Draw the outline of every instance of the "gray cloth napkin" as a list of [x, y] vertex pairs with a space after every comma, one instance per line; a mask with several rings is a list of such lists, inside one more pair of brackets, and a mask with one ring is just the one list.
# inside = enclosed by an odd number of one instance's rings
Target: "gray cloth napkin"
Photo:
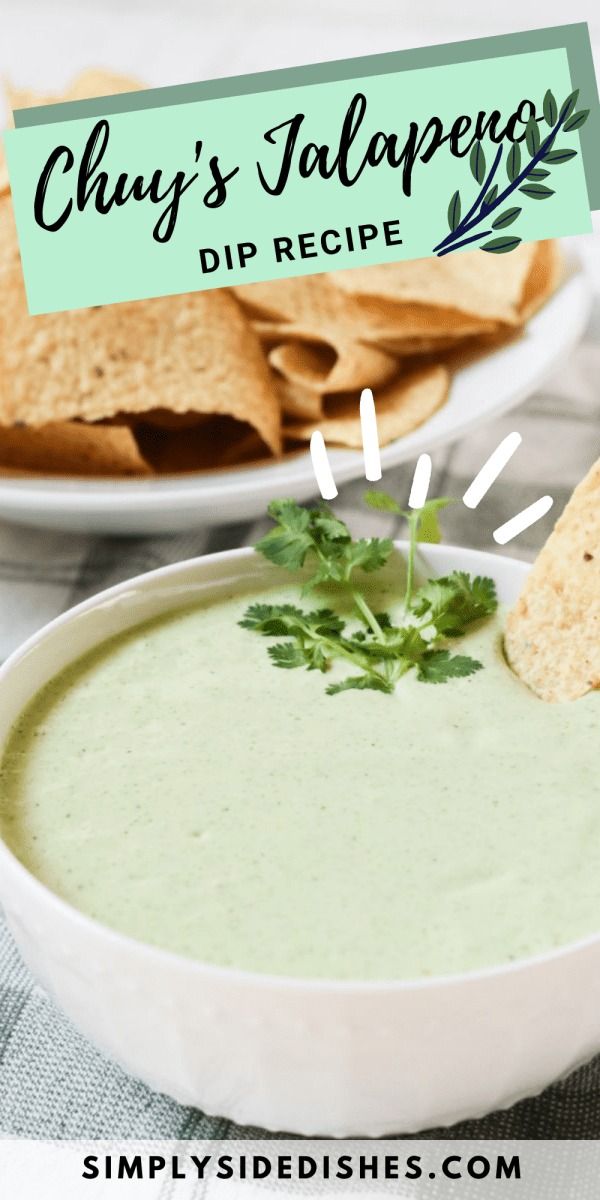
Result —
[[[72, 1027], [33, 980], [22, 963], [5, 925], [0, 919], [0, 1134], [39, 1138], [226, 1138], [267, 1136], [260, 1130], [239, 1129], [230, 1122], [211, 1118], [154, 1093], [102, 1057]], [[570, 492], [600, 452], [600, 306], [598, 302], [584, 340], [564, 366], [525, 405], [456, 444], [435, 453], [431, 494], [461, 497], [472, 477], [500, 440], [513, 429], [522, 433], [523, 445], [475, 513], [458, 504], [443, 513], [444, 537], [450, 543], [493, 550], [492, 530], [540, 496], [550, 492], [556, 504], [549, 515], [504, 549], [506, 553], [530, 560], [543, 543]], [[123, 579], [181, 559], [254, 542], [266, 525], [262, 522], [233, 525], [171, 537], [126, 539], [76, 536], [25, 530], [0, 524], [0, 658], [62, 610]], [[600, 1058], [534, 1099], [523, 1101], [508, 1111], [463, 1124], [440, 1136], [487, 1138], [600, 1138]], [[364, 480], [342, 488], [335, 510], [361, 534], [396, 531], [395, 520], [360, 508]], [[400, 497], [408, 497], [413, 464], [386, 472], [383, 486]]]

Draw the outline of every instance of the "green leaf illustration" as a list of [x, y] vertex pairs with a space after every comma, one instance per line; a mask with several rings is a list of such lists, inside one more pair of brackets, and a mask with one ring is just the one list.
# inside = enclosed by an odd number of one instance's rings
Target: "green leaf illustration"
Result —
[[461, 200], [459, 191], [457, 190], [453, 195], [450, 201], [448, 209], [448, 222], [450, 230], [454, 231], [459, 224], [461, 215]]
[[568, 161], [577, 155], [577, 151], [566, 147], [561, 149], [553, 150], [548, 151], [543, 157], [544, 162], [554, 165], [560, 165], [560, 164]]
[[530, 157], [534, 157], [540, 147], [541, 138], [537, 122], [533, 116], [527, 123], [525, 136], [526, 144]]
[[498, 237], [484, 244], [481, 248], [482, 250], [493, 253], [504, 253], [512, 251], [521, 243], [522, 239], [518, 237]]
[[485, 177], [486, 164], [485, 155], [482, 147], [481, 142], [477, 141], [472, 148], [470, 156], [470, 169], [476, 181], [481, 184]]
[[507, 159], [507, 174], [510, 181], [513, 182], [517, 177], [520, 171], [521, 163], [521, 152], [519, 142], [514, 142], [509, 152]]
[[493, 229], [501, 229], [506, 227], [513, 223], [521, 213], [522, 209], [519, 207], [514, 207], [507, 209], [502, 213], [493, 221], [492, 226]]
[[545, 95], [543, 103], [543, 114], [547, 125], [551, 127], [556, 123], [558, 116], [558, 107], [554, 96], [551, 90], [549, 88]]
[[573, 131], [581, 127], [586, 121], [589, 115], [590, 109], [585, 109], [576, 113], [567, 120], [564, 126], [564, 131], [569, 132]]
[[549, 188], [543, 184], [533, 183], [526, 183], [518, 189], [518, 190], [527, 196], [532, 199], [541, 200], [548, 198], [555, 194], [553, 189]]
[[[463, 217], [461, 197], [458, 190], [452, 195], [448, 208], [448, 223], [451, 233], [435, 248], [442, 253], [450, 252], [461, 233], [490, 220], [492, 230], [505, 230], [515, 222], [523, 211], [520, 205], [500, 209], [506, 195], [516, 189], [529, 199], [543, 200], [555, 195], [555, 190], [545, 183], [551, 173], [550, 168], [571, 161], [579, 153], [578, 149], [566, 146], [553, 148], [556, 134], [561, 129], [567, 133], [582, 127], [589, 115], [590, 109], [577, 110], [580, 89], [573, 90], [560, 105], [551, 89], [547, 89], [543, 99], [542, 110], [530, 103], [530, 112], [520, 141], [512, 141], [505, 159], [507, 177], [512, 188], [490, 183], [485, 195], [483, 186], [473, 208]], [[472, 144], [469, 156], [470, 173], [479, 185], [485, 184], [488, 171], [485, 152], [481, 139]], [[479, 248], [491, 253], [506, 253], [518, 246], [523, 239], [515, 236], [499, 236], [486, 242]], [[497, 155], [490, 176], [494, 176], [501, 156], [501, 150]], [[466, 241], [476, 241], [487, 234], [480, 232]], [[545, 126], [551, 130], [550, 134], [543, 132]], [[522, 152], [523, 143], [526, 151], [524, 159]], [[462, 240], [457, 246], [467, 244]]]
[[571, 115], [575, 109], [579, 95], [579, 89], [576, 89], [571, 93], [563, 103], [560, 110], [560, 118], [561, 122], [565, 122]]

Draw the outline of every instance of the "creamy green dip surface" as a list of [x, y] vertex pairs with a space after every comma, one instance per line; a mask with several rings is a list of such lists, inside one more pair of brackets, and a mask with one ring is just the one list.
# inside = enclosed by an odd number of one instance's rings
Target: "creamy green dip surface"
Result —
[[[486, 664], [478, 674], [435, 686], [405, 676], [393, 696], [356, 691], [329, 698], [321, 673], [274, 669], [267, 656], [268, 641], [236, 626], [249, 598], [238, 595], [167, 615], [106, 643], [53, 680], [25, 711], [10, 739], [0, 775], [0, 825], [6, 841], [32, 873], [77, 908], [116, 929], [159, 946], [214, 963], [290, 975], [372, 979], [418, 977], [478, 968], [539, 952], [600, 929], [600, 696], [596, 693], [572, 704], [548, 705], [536, 699], [510, 672], [501, 655], [501, 618], [487, 622], [455, 646]], [[297, 590], [276, 589], [259, 596], [297, 601]]]

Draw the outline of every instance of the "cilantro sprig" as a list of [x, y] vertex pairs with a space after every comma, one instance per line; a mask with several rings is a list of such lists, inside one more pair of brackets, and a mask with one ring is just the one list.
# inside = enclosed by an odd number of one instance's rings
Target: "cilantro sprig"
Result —
[[256, 545], [257, 550], [273, 563], [289, 571], [312, 568], [300, 592], [304, 597], [323, 584], [334, 583], [351, 600], [355, 619], [349, 622], [329, 608], [306, 609], [290, 604], [250, 604], [240, 625], [265, 637], [279, 639], [267, 649], [273, 665], [279, 668], [329, 671], [336, 660], [350, 664], [355, 672], [326, 687], [330, 696], [350, 689], [369, 689], [391, 694], [401, 677], [413, 668], [420, 682], [440, 683], [476, 672], [483, 665], [469, 656], [451, 653], [445, 642], [463, 635], [471, 624], [492, 614], [498, 605], [493, 580], [460, 572], [431, 580], [414, 590], [416, 549], [419, 542], [440, 542], [438, 514], [451, 501], [446, 498], [428, 500], [420, 509], [404, 511], [385, 491], [367, 491], [365, 501], [371, 508], [404, 516], [410, 530], [402, 624], [394, 624], [388, 612], [374, 612], [361, 585], [361, 575], [374, 573], [386, 565], [394, 547], [390, 538], [353, 538], [348, 528], [327, 506], [307, 509], [288, 499], [274, 501], [267, 510], [275, 525]]

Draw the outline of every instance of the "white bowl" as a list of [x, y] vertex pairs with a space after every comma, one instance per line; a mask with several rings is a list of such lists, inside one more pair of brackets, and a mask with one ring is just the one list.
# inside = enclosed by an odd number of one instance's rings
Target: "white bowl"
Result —
[[[591, 1056], [600, 1045], [600, 937], [595, 936], [529, 960], [457, 976], [408, 982], [334, 982], [275, 977], [202, 964], [132, 940], [84, 916], [50, 892], [0, 842], [0, 894], [10, 928], [31, 970], [88, 1038], [138, 1078], [179, 1101], [243, 1123], [308, 1135], [374, 1136], [413, 1131], [478, 1116], [533, 1093]], [[11, 657], [0, 672], [1, 695], [0, 746], [24, 705], [51, 676], [99, 641], [183, 601], [273, 571], [249, 550], [236, 550], [170, 566], [112, 588], [53, 621]], [[506, 557], [447, 547], [428, 547], [423, 552], [433, 574], [457, 568], [494, 575], [502, 601], [513, 602], [528, 567]]]
[[[112, 533], [122, 535], [166, 533], [238, 521], [247, 521], [262, 516], [270, 499], [287, 494], [301, 502], [319, 494], [309, 454], [303, 452], [276, 462], [151, 479], [114, 480], [49, 477], [0, 477], [0, 518], [21, 524], [77, 532]], [[568, 247], [565, 277], [557, 292], [527, 324], [519, 339], [455, 372], [447, 402], [419, 428], [381, 449], [381, 463], [384, 471], [462, 437], [516, 405], [530, 395], [571, 351], [585, 330], [592, 306], [592, 287], [575, 249]], [[363, 475], [363, 457], [360, 451], [331, 448], [330, 463], [338, 486]]]

